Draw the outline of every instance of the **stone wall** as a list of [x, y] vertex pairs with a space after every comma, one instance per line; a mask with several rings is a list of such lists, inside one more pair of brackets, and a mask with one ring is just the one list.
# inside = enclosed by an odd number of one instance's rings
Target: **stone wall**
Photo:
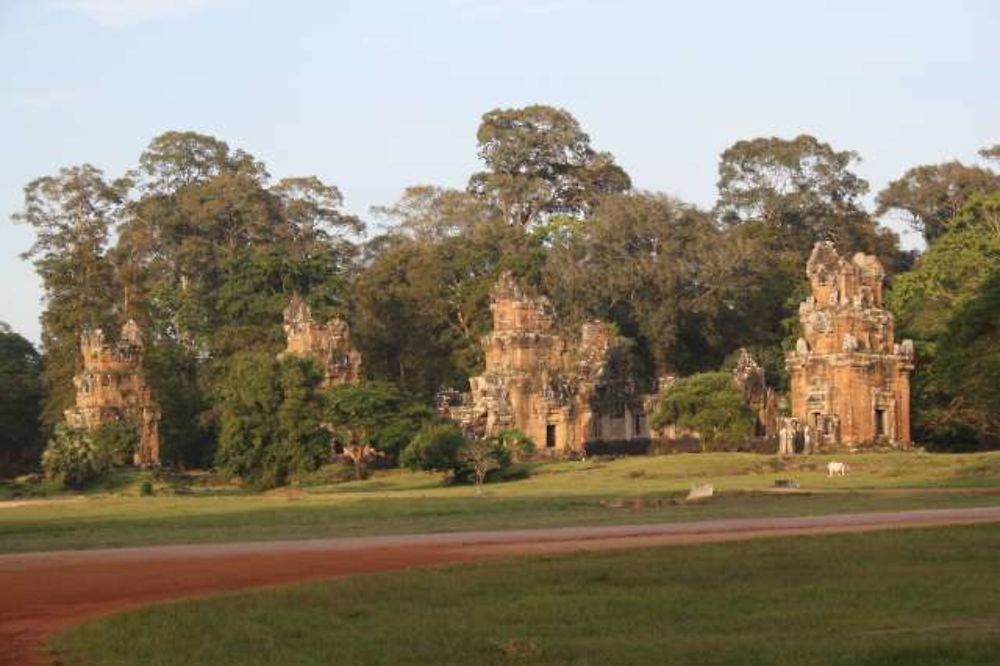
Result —
[[541, 452], [549, 451], [554, 453], [583, 452], [585, 443], [592, 441], [625, 441], [649, 437], [643, 398], [638, 392], [630, 372], [628, 353], [623, 341], [608, 324], [596, 321], [583, 325], [579, 337], [568, 336], [559, 331], [551, 306], [546, 298], [526, 295], [510, 273], [502, 274], [491, 293], [493, 331], [482, 338], [485, 363], [484, 374], [470, 378], [470, 392], [466, 394], [442, 394], [439, 409], [478, 436], [494, 435], [505, 429], [518, 428], [533, 439]]
[[287, 345], [286, 353], [315, 360], [323, 370], [324, 375], [323, 386], [327, 387], [348, 384], [358, 384], [362, 379], [362, 356], [352, 345], [349, 328], [346, 322], [338, 318], [331, 318], [327, 323], [320, 325], [313, 318], [309, 307], [300, 296], [294, 295], [283, 314]]
[[800, 305], [799, 314], [802, 331], [795, 350], [785, 355], [791, 381], [791, 409], [796, 428], [808, 430], [815, 450], [887, 445], [906, 446], [911, 444], [909, 376], [913, 368], [913, 347], [910, 341], [895, 343], [893, 317], [883, 306], [884, 269], [875, 257], [859, 253], [849, 260], [839, 255], [831, 242], [816, 243], [807, 265], [812, 294]]
[[105, 422], [128, 419], [138, 428], [139, 442], [134, 457], [135, 464], [142, 467], [153, 467], [159, 464], [159, 431], [160, 409], [152, 399], [142, 366], [143, 345], [140, 328], [131, 320], [123, 326], [117, 343], [108, 343], [100, 329], [85, 331], [81, 336], [82, 369], [73, 379], [76, 390], [75, 406], [65, 412], [65, 419], [70, 426], [93, 430]]

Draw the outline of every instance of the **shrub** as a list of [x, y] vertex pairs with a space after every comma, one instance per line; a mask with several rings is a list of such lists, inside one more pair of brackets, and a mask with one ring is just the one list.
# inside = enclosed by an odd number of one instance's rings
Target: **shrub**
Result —
[[467, 445], [467, 439], [458, 426], [452, 423], [442, 422], [432, 422], [424, 425], [400, 455], [400, 464], [411, 469], [455, 473], [460, 466], [459, 453]]
[[42, 464], [46, 477], [66, 487], [78, 487], [98, 474], [97, 454], [93, 436], [89, 431], [60, 424], [56, 428], [53, 436], [42, 455]]
[[537, 449], [534, 441], [525, 433], [518, 429], [507, 429], [499, 433], [495, 438], [499, 443], [507, 452], [512, 461], [519, 462], [531, 458], [535, 453]]
[[476, 487], [477, 494], [481, 494], [483, 485], [489, 472], [495, 470], [502, 470], [510, 465], [511, 455], [500, 438], [490, 438], [467, 441], [458, 452], [458, 461], [472, 474]]
[[77, 488], [117, 467], [125, 466], [130, 462], [138, 437], [134, 424], [123, 420], [103, 423], [94, 432], [61, 424], [56, 427], [54, 435], [43, 452], [42, 465], [47, 477], [66, 487]]
[[716, 449], [725, 444], [744, 441], [751, 435], [754, 423], [753, 413], [747, 405], [741, 390], [734, 382], [730, 374], [725, 372], [711, 372], [692, 375], [678, 380], [666, 390], [651, 419], [651, 425], [656, 428], [672, 425], [699, 433], [702, 451]]

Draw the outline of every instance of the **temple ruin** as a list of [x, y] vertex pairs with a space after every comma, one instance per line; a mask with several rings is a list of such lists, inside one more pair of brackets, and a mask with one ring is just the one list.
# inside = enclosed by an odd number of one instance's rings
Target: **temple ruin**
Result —
[[314, 320], [309, 306], [300, 296], [295, 294], [283, 314], [287, 344], [286, 353], [315, 360], [323, 370], [323, 387], [329, 387], [347, 384], [358, 384], [362, 379], [362, 356], [352, 345], [348, 324], [340, 318], [331, 318], [327, 323], [320, 325]]
[[776, 391], [766, 384], [764, 369], [759, 365], [747, 349], [741, 347], [738, 359], [732, 371], [734, 381], [743, 391], [746, 402], [753, 412], [755, 417], [754, 437], [772, 438], [777, 436], [779, 423], [779, 397]]
[[138, 443], [133, 462], [143, 468], [158, 466], [159, 462], [159, 431], [160, 409], [152, 399], [142, 366], [143, 346], [141, 332], [137, 324], [130, 319], [122, 328], [118, 341], [112, 344], [105, 340], [103, 331], [99, 329], [85, 331], [81, 336], [82, 370], [72, 379], [76, 390], [75, 406], [65, 411], [64, 416], [69, 426], [94, 430], [106, 422], [125, 420], [135, 423], [138, 433]]
[[821, 451], [845, 447], [851, 449], [869, 446], [907, 446], [911, 444], [909, 375], [913, 369], [913, 346], [910, 340], [895, 343], [893, 317], [883, 306], [884, 269], [874, 256], [858, 253], [849, 260], [840, 256], [831, 242], [816, 243], [806, 266], [812, 294], [800, 305], [799, 314], [802, 332], [795, 349], [785, 355], [791, 381], [791, 417], [810, 442], [812, 450]]
[[625, 342], [608, 324], [596, 321], [583, 324], [579, 338], [566, 336], [558, 330], [551, 305], [545, 297], [527, 296], [510, 273], [503, 273], [492, 290], [490, 307], [493, 315], [493, 331], [482, 338], [486, 369], [481, 375], [470, 378], [470, 394], [442, 395], [441, 410], [477, 436], [494, 435], [506, 429], [520, 429], [533, 439], [541, 451], [556, 453], [583, 452], [585, 443], [596, 441], [626, 441], [650, 438], [643, 397], [637, 391]]

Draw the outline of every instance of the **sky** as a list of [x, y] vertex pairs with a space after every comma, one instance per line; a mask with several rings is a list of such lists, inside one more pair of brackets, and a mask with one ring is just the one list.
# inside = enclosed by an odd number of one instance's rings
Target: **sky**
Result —
[[[214, 135], [263, 159], [274, 178], [313, 174], [341, 189], [347, 210], [371, 221], [370, 206], [392, 203], [407, 185], [428, 184], [462, 188], [477, 168], [475, 134], [481, 115], [490, 109], [541, 103], [566, 108], [579, 120], [595, 148], [612, 152], [639, 189], [661, 191], [709, 208], [714, 201], [719, 153], [736, 141], [759, 136], [793, 137], [803, 132], [863, 156], [854, 169], [877, 190], [912, 166], [957, 159], [974, 164], [977, 150], [1000, 141], [1000, 3], [989, 1], [811, 1], [473, 0], [366, 1], [140, 0], [0, 0], [0, 320], [37, 343], [43, 293], [30, 265], [18, 257], [33, 243], [30, 228], [7, 221], [22, 205], [24, 184], [66, 166], [91, 162], [113, 178], [132, 168], [150, 139], [167, 130], [193, 130]], [[906, 232], [903, 245], [915, 248], [920, 239]], [[887, 221], [898, 230], [906, 230], [900, 220]]]

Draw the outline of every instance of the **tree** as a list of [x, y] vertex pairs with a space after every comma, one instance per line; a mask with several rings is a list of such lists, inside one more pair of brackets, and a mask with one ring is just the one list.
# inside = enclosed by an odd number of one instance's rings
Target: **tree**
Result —
[[17, 222], [29, 224], [35, 231], [35, 244], [21, 257], [31, 260], [42, 281], [46, 307], [42, 316], [42, 346], [46, 360], [43, 372], [45, 395], [42, 421], [49, 429], [62, 418], [62, 413], [72, 402], [72, 378], [77, 364], [79, 337], [83, 329], [109, 327], [116, 321], [116, 287], [113, 268], [107, 253], [110, 233], [116, 222], [127, 181], [107, 182], [99, 169], [86, 164], [59, 170], [59, 174], [35, 179], [24, 188], [24, 208], [12, 217]]
[[7, 324], [0, 322], [0, 478], [8, 477], [29, 469], [36, 468], [42, 442], [40, 434], [41, 407], [43, 398], [41, 377], [42, 367], [41, 357], [32, 344], [26, 339], [13, 331]]
[[890, 271], [899, 260], [896, 236], [887, 230], [878, 228], [862, 207], [862, 198], [869, 189], [868, 183], [849, 168], [860, 158], [854, 151], [840, 151], [808, 134], [789, 140], [773, 137], [739, 141], [724, 151], [720, 159], [716, 213], [722, 221], [730, 225], [756, 221], [778, 234], [784, 246], [798, 253], [803, 262], [817, 240], [833, 240], [842, 252], [861, 251], [878, 255]]
[[525, 227], [550, 214], [563, 213], [582, 216], [588, 214], [601, 195], [627, 191], [632, 186], [629, 177], [615, 162], [610, 153], [595, 151], [590, 145], [590, 139], [573, 116], [564, 110], [542, 105], [534, 105], [519, 109], [495, 109], [484, 114], [477, 133], [478, 153], [487, 170], [472, 175], [468, 190], [498, 209], [509, 224]]
[[993, 398], [996, 385], [996, 332], [989, 322], [995, 318], [996, 277], [1000, 268], [1000, 197], [999, 193], [973, 196], [952, 220], [947, 221], [944, 231], [919, 259], [914, 270], [896, 277], [886, 301], [896, 318], [899, 336], [914, 338], [918, 360], [912, 388], [914, 430], [918, 439], [936, 448], [959, 449], [996, 447], [998, 441]]
[[939, 389], [948, 399], [945, 403], [924, 416], [924, 425], [954, 433], [968, 433], [983, 449], [1000, 447], [1000, 315], [1000, 264], [996, 264], [992, 273], [985, 281], [975, 295], [968, 299], [953, 315], [937, 347], [938, 353], [934, 361], [935, 380]]
[[356, 479], [365, 478], [367, 464], [377, 456], [385, 456], [394, 460], [403, 448], [413, 439], [423, 423], [431, 419], [432, 413], [425, 405], [406, 399], [393, 384], [381, 382], [368, 382], [357, 385], [343, 385], [332, 388], [327, 392], [324, 409], [324, 422], [328, 424], [347, 457], [354, 463]]
[[216, 463], [224, 474], [240, 478], [256, 488], [266, 488], [281, 485], [292, 475], [315, 470], [329, 455], [329, 434], [321, 425], [322, 404], [318, 389], [322, 376], [318, 368], [309, 360], [291, 357], [276, 361], [272, 355], [242, 354], [232, 360], [221, 391], [219, 446], [216, 455]]
[[158, 194], [171, 194], [187, 185], [209, 180], [222, 174], [244, 174], [262, 181], [267, 175], [264, 166], [249, 154], [241, 150], [231, 151], [228, 144], [214, 137], [190, 131], [168, 131], [154, 138], [140, 157], [137, 176], [146, 192]]
[[406, 188], [398, 201], [389, 206], [372, 207], [372, 213], [396, 225], [394, 230], [418, 242], [435, 243], [459, 234], [470, 227], [494, 219], [495, 211], [467, 192], [427, 185], [418, 185]]
[[510, 465], [510, 453], [501, 440], [494, 438], [468, 440], [458, 453], [458, 462], [468, 467], [472, 472], [476, 488], [476, 494], [481, 495], [483, 485], [489, 472], [495, 470], [504, 469]]
[[975, 294], [995, 267], [1000, 266], [1000, 192], [987, 196], [974, 196], [946, 226], [947, 230], [920, 257], [914, 269], [897, 277], [893, 283], [887, 299], [888, 304], [896, 316], [902, 334], [912, 337], [919, 341], [930, 341], [943, 334], [953, 313]]
[[984, 148], [978, 151], [980, 156], [988, 161], [1000, 162], [1000, 144], [996, 144], [992, 146]]
[[399, 464], [412, 470], [436, 471], [454, 474], [461, 464], [460, 453], [467, 443], [467, 439], [458, 426], [449, 422], [431, 422], [425, 424], [401, 454]]
[[974, 194], [988, 194], [1000, 190], [1000, 175], [989, 170], [953, 161], [935, 165], [922, 165], [910, 169], [900, 178], [890, 182], [877, 196], [875, 214], [880, 216], [892, 211], [902, 212], [908, 217], [910, 225], [916, 230], [921, 232], [928, 243], [932, 243], [946, 231], [948, 223]]
[[745, 441], [753, 432], [754, 416], [744, 399], [743, 394], [728, 372], [707, 372], [693, 375], [679, 379], [664, 392], [650, 422], [655, 429], [671, 426], [696, 432], [700, 438], [702, 451], [714, 450], [722, 446]]
[[791, 312], [786, 302], [803, 274], [798, 254], [782, 249], [760, 222], [750, 222], [720, 231], [709, 215], [664, 194], [634, 192], [603, 198], [590, 221], [578, 229], [571, 227], [550, 244], [542, 283], [566, 326], [577, 326], [596, 317], [615, 323], [622, 334], [635, 340], [637, 353], [645, 365], [640, 374], [688, 373], [717, 367], [726, 355], [740, 346], [770, 345], [779, 348], [782, 337], [779, 322]]
[[366, 360], [366, 368], [377, 379], [394, 382], [404, 389], [427, 399], [443, 387], [459, 385], [482, 367], [480, 337], [491, 330], [492, 319], [489, 307], [489, 293], [500, 272], [509, 269], [520, 275], [536, 275], [544, 258], [542, 249], [536, 238], [495, 218], [466, 228], [460, 233], [430, 244], [400, 235], [377, 239], [353, 288], [357, 340]]

